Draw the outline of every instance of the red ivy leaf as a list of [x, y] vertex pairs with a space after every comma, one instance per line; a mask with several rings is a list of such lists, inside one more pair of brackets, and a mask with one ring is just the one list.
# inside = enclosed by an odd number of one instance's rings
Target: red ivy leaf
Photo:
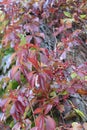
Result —
[[49, 10], [50, 13], [55, 13], [55, 11], [58, 10], [52, 7], [50, 7]]
[[49, 76], [50, 76], [51, 79], [53, 76], [53, 74], [51, 70], [49, 69], [44, 69], [44, 72]]
[[[35, 124], [37, 128], [38, 126], [38, 130], [44, 130], [44, 117], [41, 115], [37, 117], [35, 121]], [[50, 129], [49, 128], [49, 130], [50, 130]]]
[[48, 115], [45, 119], [46, 125], [46, 130], [55, 130], [56, 126], [56, 124], [54, 120], [54, 119], [49, 116]]
[[78, 93], [82, 95], [87, 95], [87, 90], [82, 89], [78, 89], [77, 92]]
[[3, 0], [3, 2], [0, 2], [0, 4], [5, 4], [3, 5], [7, 4], [7, 6], [10, 2], [11, 4], [11, 0]]
[[8, 107], [11, 100], [11, 98], [7, 98], [7, 99], [0, 100], [0, 108], [1, 108], [3, 112], [5, 112], [7, 108]]
[[21, 102], [17, 100], [15, 103], [15, 107], [17, 111], [18, 112], [22, 114], [24, 114], [25, 108], [25, 107]]
[[39, 69], [39, 66], [38, 62], [34, 57], [32, 58], [29, 57], [28, 59], [37, 70]]
[[39, 49], [38, 46], [39, 45], [35, 45], [31, 43], [29, 45], [28, 42], [25, 46], [25, 48], [30, 48]]
[[37, 114], [42, 113], [43, 109], [44, 108], [37, 108], [36, 110], [35, 108], [34, 114]]
[[26, 35], [26, 39], [27, 43], [30, 43], [32, 39], [32, 35], [28, 35], [27, 37]]
[[43, 75], [41, 74], [38, 75], [38, 80], [41, 88], [44, 90], [45, 88], [45, 79]]
[[19, 68], [19, 66], [13, 66], [10, 74], [10, 77], [13, 79], [15, 75]]
[[0, 107], [3, 111], [3, 113], [6, 109], [8, 104], [8, 99], [2, 99], [4, 100], [0, 100]]
[[37, 37], [41, 37], [41, 38], [45, 39], [45, 37], [44, 33], [38, 33], [37, 31], [36, 35]]
[[45, 112], [43, 113], [48, 114], [48, 112], [52, 109], [52, 105], [50, 104], [48, 104], [45, 109]]
[[20, 118], [20, 113], [17, 112], [14, 104], [11, 108], [10, 113], [15, 120], [19, 120]]
[[39, 37], [34, 36], [34, 43], [38, 43], [36, 44], [40, 46], [40, 44], [42, 41], [43, 40]]
[[46, 55], [49, 59], [49, 53], [48, 49], [44, 48], [40, 48], [40, 49], [44, 55]]
[[30, 72], [27, 76], [28, 81], [33, 88], [35, 84], [36, 76], [35, 71], [31, 71], [33, 72]]

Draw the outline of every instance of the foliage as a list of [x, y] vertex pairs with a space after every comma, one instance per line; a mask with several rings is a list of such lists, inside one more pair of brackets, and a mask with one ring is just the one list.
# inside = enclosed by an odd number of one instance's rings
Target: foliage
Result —
[[[55, 130], [58, 125], [60, 130], [65, 129], [65, 128], [74, 130], [74, 127], [78, 127], [76, 123], [69, 126], [65, 125], [63, 121], [63, 113], [65, 110], [64, 102], [68, 101], [69, 95], [77, 93], [86, 95], [87, 91], [85, 91], [85, 87], [87, 83], [87, 81], [85, 78], [87, 75], [87, 64], [86, 62], [78, 66], [72, 61], [67, 61], [66, 58], [67, 51], [71, 50], [72, 46], [81, 45], [83, 42], [83, 40], [79, 38], [79, 34], [83, 33], [83, 30], [81, 29], [74, 28], [74, 25], [80, 24], [84, 26], [84, 24], [82, 24], [86, 22], [86, 16], [87, 16], [85, 8], [86, 2], [85, 0], [80, 1], [74, 0], [76, 1], [66, 0], [34, 0], [30, 1], [24, 0], [3, 0], [3, 2], [0, 2], [0, 26], [1, 24], [0, 31], [0, 72], [2, 75], [0, 78], [1, 85], [0, 86], [1, 99], [0, 100], [0, 107], [2, 111], [3, 118], [1, 118], [2, 122], [6, 122], [12, 130], [19, 129], [26, 130], [30, 129], [31, 130]], [[45, 38], [45, 33], [41, 32], [40, 27], [44, 22], [51, 29], [54, 37], [60, 41], [56, 46], [55, 50], [50, 50], [50, 51], [46, 48], [42, 48], [41, 43]], [[81, 118], [85, 117], [83, 113], [79, 110], [74, 105], [70, 104], [72, 108]], [[69, 72], [67, 71], [70, 67], [71, 69]], [[59, 125], [61, 120], [62, 126]], [[55, 117], [55, 112], [57, 114]]]

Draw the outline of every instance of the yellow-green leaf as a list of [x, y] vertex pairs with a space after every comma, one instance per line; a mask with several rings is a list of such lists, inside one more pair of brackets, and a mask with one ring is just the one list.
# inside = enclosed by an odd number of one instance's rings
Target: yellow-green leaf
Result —
[[85, 81], [87, 81], [87, 76], [85, 76]]
[[85, 118], [85, 116], [83, 112], [78, 109], [73, 108], [75, 109], [74, 110], [81, 118]]
[[21, 33], [20, 38], [21, 40], [20, 45], [22, 45], [26, 44], [26, 37], [22, 34]]
[[55, 97], [56, 96], [56, 92], [54, 91], [53, 90], [50, 94], [50, 96]]
[[60, 95], [67, 95], [69, 93], [67, 91], [63, 91], [58, 94]]
[[86, 14], [81, 14], [83, 15], [80, 15], [81, 20], [82, 19], [86, 18]]
[[64, 15], [70, 18], [72, 17], [70, 13], [66, 11], [64, 11]]
[[4, 22], [3, 21], [5, 17], [5, 16], [4, 12], [0, 10], [0, 22]]
[[77, 75], [74, 71], [71, 75], [71, 77], [72, 79], [76, 77]]

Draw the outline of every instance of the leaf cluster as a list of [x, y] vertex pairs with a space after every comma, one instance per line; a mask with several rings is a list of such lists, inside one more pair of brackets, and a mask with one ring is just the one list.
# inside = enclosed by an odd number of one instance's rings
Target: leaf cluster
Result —
[[[1, 84], [0, 87], [1, 96], [0, 103], [0, 107], [2, 112], [1, 121], [4, 122], [6, 121], [6, 124], [9, 124], [9, 127], [14, 130], [16, 129], [21, 130], [53, 130], [57, 129], [57, 125], [59, 130], [68, 129], [74, 130], [75, 128], [80, 130], [79, 125], [75, 123], [69, 126], [65, 125], [64, 113], [65, 111], [65, 102], [69, 101], [70, 95], [77, 93], [83, 95], [87, 95], [87, 91], [85, 90], [87, 83], [87, 63], [85, 62], [78, 66], [72, 59], [68, 61], [67, 58], [67, 52], [71, 50], [73, 46], [79, 46], [82, 44], [86, 45], [87, 39], [81, 38], [78, 35], [87, 33], [86, 26], [86, 20], [87, 16], [85, 8], [86, 2], [85, 0], [80, 1], [80, 0], [34, 0], [26, 1], [28, 0], [3, 0], [3, 2], [0, 2], [0, 64], [1, 62], [0, 69], [1, 74], [0, 79]], [[41, 44], [47, 38], [45, 33], [40, 29], [43, 24], [47, 25], [52, 35], [56, 39], [56, 43], [53, 44], [56, 45], [54, 50], [47, 49], [42, 47]], [[75, 113], [80, 118], [85, 118], [84, 114], [73, 104], [69, 103], [70, 106]], [[84, 129], [85, 127], [87, 124], [84, 124]]]

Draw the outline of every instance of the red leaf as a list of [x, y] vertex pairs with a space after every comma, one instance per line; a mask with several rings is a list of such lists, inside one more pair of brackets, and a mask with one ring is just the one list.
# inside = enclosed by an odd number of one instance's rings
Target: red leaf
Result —
[[0, 100], [0, 108], [4, 109], [2, 110], [5, 111], [7, 102], [8, 102], [8, 99], [2, 99], [4, 100]]
[[44, 33], [38, 33], [37, 31], [36, 35], [37, 37], [41, 37], [41, 38], [45, 39], [45, 37]]
[[55, 130], [56, 126], [56, 124], [54, 120], [54, 119], [49, 116], [48, 115], [45, 119], [46, 125], [46, 130]]
[[14, 47], [15, 52], [16, 51], [19, 50], [19, 44], [16, 44]]
[[64, 25], [63, 25], [58, 28], [56, 28], [56, 30], [53, 35], [56, 36], [64, 31], [65, 27], [64, 29]]
[[41, 114], [41, 116], [38, 116], [35, 121], [35, 125], [38, 127], [38, 130], [44, 130], [44, 118]]
[[86, 121], [83, 125], [84, 129], [86, 130], [87, 129], [87, 125]]
[[45, 87], [45, 79], [43, 75], [41, 74], [39, 74], [38, 77], [38, 81], [40, 85], [40, 86], [44, 91]]
[[20, 71], [17, 71], [15, 75], [14, 76], [14, 80], [16, 80], [18, 82], [22, 81], [21, 80], [21, 75]]
[[49, 54], [48, 49], [44, 48], [40, 48], [41, 52], [49, 58]]
[[0, 4], [7, 4], [7, 5], [11, 3], [11, 0], [3, 0], [3, 2], [0, 2]]
[[15, 103], [15, 107], [17, 111], [18, 112], [22, 114], [24, 114], [25, 108], [25, 107], [21, 102], [17, 100]]
[[57, 109], [61, 112], [59, 113], [63, 113], [65, 110], [64, 105], [58, 105]]
[[82, 95], [87, 95], [87, 90], [82, 89], [78, 89], [77, 92], [78, 93]]
[[25, 48], [30, 48], [39, 49], [38, 46], [31, 43], [30, 44], [26, 43], [28, 44], [25, 44]]
[[6, 111], [7, 107], [9, 104], [11, 100], [12, 99], [8, 98], [6, 99], [0, 100], [0, 107], [4, 113]]
[[36, 74], [35, 73], [34, 75], [35, 71], [31, 71], [33, 72], [30, 72], [27, 76], [28, 81], [32, 87], [34, 87], [36, 78]]
[[30, 72], [26, 75], [29, 82], [32, 80], [33, 74], [34, 76], [35, 71], [32, 71]]
[[0, 107], [3, 107], [6, 103], [8, 100], [9, 99], [5, 99], [1, 100], [0, 98]]
[[57, 104], [58, 106], [59, 100], [56, 96], [53, 100], [56, 106]]
[[27, 43], [30, 43], [32, 39], [32, 36], [30, 35], [25, 37], [27, 38], [26, 39]]
[[50, 7], [49, 10], [50, 13], [55, 13], [56, 9], [52, 7]]
[[32, 78], [31, 83], [30, 83], [33, 88], [35, 85], [36, 78], [36, 74], [34, 74]]
[[38, 44], [39, 46], [40, 44], [42, 41], [43, 40], [39, 37], [36, 37], [35, 35], [34, 39], [34, 43]]
[[32, 58], [29, 57], [28, 59], [36, 69], [39, 69], [39, 65], [38, 62], [34, 57]]
[[15, 120], [19, 120], [20, 119], [20, 115], [16, 110], [15, 106], [14, 104], [11, 108], [10, 113]]
[[36, 110], [35, 108], [34, 114], [37, 114], [42, 113], [43, 109], [44, 108], [37, 108]]
[[50, 104], [48, 104], [45, 109], [45, 112], [43, 113], [47, 114], [52, 108], [52, 105]]
[[19, 66], [13, 66], [10, 74], [10, 77], [13, 79], [15, 75], [19, 68]]
[[53, 75], [52, 72], [50, 69], [44, 69], [44, 71], [49, 77], [50, 75], [50, 79]]

